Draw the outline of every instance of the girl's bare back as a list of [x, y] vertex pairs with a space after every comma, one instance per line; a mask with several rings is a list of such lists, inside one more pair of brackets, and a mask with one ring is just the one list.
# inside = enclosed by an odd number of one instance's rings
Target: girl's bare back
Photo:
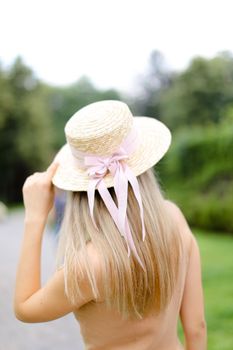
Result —
[[177, 330], [178, 300], [179, 296], [178, 295], [168, 308], [166, 314], [160, 315], [161, 316], [152, 315], [142, 320], [128, 321], [122, 321], [121, 316], [114, 312], [106, 310], [104, 303], [90, 303], [82, 308], [75, 314], [80, 324], [82, 335], [86, 345], [86, 349], [93, 350], [157, 350], [179, 350], [183, 349], [177, 337]]

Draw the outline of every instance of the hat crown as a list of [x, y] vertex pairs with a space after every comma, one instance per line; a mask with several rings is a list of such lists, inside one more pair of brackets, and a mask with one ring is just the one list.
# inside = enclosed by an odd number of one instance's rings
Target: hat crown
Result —
[[80, 151], [92, 154], [105, 155], [109, 155], [115, 151], [129, 133], [133, 125], [133, 116], [127, 105], [125, 103], [118, 101], [99, 101], [91, 104], [79, 110], [70, 118], [65, 127], [66, 138], [68, 143]]

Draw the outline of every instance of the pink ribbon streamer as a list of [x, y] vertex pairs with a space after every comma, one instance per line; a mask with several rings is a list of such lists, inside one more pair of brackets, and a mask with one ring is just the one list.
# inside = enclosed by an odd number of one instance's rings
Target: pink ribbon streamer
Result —
[[[142, 201], [138, 182], [136, 177], [125, 161], [128, 158], [129, 154], [133, 152], [138, 144], [138, 137], [134, 128], [118, 149], [111, 156], [102, 156], [90, 155], [80, 152], [72, 147], [71, 150], [76, 159], [82, 160], [84, 167], [87, 169], [90, 180], [87, 193], [91, 218], [96, 228], [98, 229], [94, 218], [94, 203], [95, 191], [97, 188], [103, 200], [118, 229], [126, 241], [129, 257], [132, 250], [135, 257], [144, 270], [144, 266], [139, 256], [135, 246], [130, 227], [127, 216], [128, 183], [130, 183], [139, 206], [142, 229], [142, 239], [145, 240], [145, 232], [144, 217]], [[117, 199], [117, 205], [116, 205], [107, 188], [104, 181], [104, 177], [109, 171], [114, 179], [114, 188]]]

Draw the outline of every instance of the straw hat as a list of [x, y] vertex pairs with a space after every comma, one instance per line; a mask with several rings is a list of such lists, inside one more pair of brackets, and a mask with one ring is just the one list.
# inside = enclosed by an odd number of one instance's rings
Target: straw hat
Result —
[[[99, 156], [111, 156], [121, 145], [132, 129], [136, 130], [138, 137], [138, 144], [136, 148], [125, 161], [136, 177], [154, 165], [162, 158], [169, 148], [171, 141], [171, 134], [168, 128], [161, 122], [153, 118], [143, 117], [134, 117], [126, 104], [122, 102], [109, 100], [93, 103], [81, 109], [70, 118], [65, 127], [65, 133], [67, 142], [58, 153], [55, 159], [59, 164], [58, 168], [52, 181], [55, 186], [64, 190], [77, 191], [87, 191], [90, 178], [85, 168], [80, 166], [75, 156], [77, 150], [79, 154], [89, 154]], [[104, 180], [106, 187], [113, 187], [113, 178], [110, 172], [105, 175]]]

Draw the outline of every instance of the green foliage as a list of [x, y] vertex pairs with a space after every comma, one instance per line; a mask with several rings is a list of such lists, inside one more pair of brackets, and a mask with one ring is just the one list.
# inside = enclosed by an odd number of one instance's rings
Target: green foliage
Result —
[[233, 315], [232, 299], [233, 289], [233, 281], [232, 277], [233, 265], [232, 253], [233, 247], [233, 239], [230, 237], [215, 234], [209, 235], [205, 232], [199, 232], [198, 230], [197, 239], [200, 247], [202, 262], [203, 280], [206, 311], [206, 316], [208, 331], [208, 350], [231, 350], [233, 347], [233, 337], [232, 333]]
[[47, 108], [41, 95], [41, 88], [40, 84], [34, 76], [31, 70], [25, 66], [21, 60], [17, 59], [9, 71], [1, 72], [0, 77], [0, 84], [2, 93], [0, 100], [0, 162], [1, 166], [0, 179], [0, 196], [2, 200], [16, 201], [21, 198], [21, 187], [25, 178], [30, 172], [41, 169], [48, 164], [51, 154], [51, 119]]
[[175, 134], [172, 146], [167, 156], [166, 161], [161, 164], [159, 168], [169, 196], [173, 198], [182, 208], [191, 225], [205, 228], [218, 230], [233, 231], [233, 218], [232, 214], [233, 204], [233, 163], [232, 159], [233, 141], [233, 125], [229, 125], [224, 122], [216, 126], [213, 125], [207, 129], [199, 127], [188, 129], [187, 128], [180, 130]]
[[196, 125], [200, 124], [208, 126], [209, 123], [217, 123], [221, 121], [224, 109], [233, 103], [233, 59], [231, 55], [224, 53], [210, 60], [202, 58], [195, 58], [190, 65], [187, 70], [173, 78], [171, 86], [164, 90], [161, 95], [160, 110], [162, 119], [173, 129], [186, 125]]
[[150, 61], [150, 74], [144, 78], [142, 83], [144, 96], [139, 101], [142, 105], [141, 109], [145, 114], [164, 121], [172, 131], [173, 137], [172, 146], [165, 158], [156, 167], [160, 172], [168, 195], [180, 205], [191, 225], [218, 230], [233, 231], [233, 139], [233, 58], [231, 54], [224, 52], [212, 59], [205, 59], [201, 57], [194, 58], [187, 69], [182, 72], [174, 74], [168, 71], [160, 54], [156, 51]]

